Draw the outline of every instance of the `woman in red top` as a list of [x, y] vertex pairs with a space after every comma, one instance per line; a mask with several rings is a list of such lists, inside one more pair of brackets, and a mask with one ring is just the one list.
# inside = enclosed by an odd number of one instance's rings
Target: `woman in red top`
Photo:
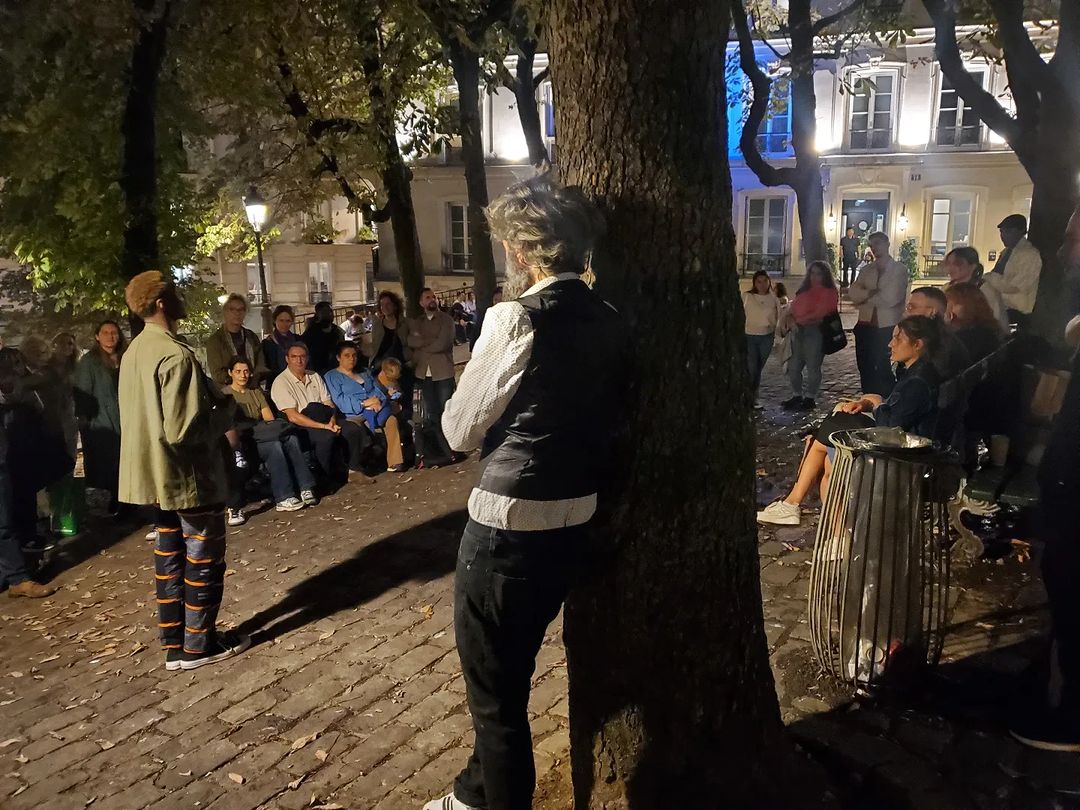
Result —
[[[790, 306], [789, 313], [795, 325], [788, 374], [793, 396], [781, 405], [788, 410], [814, 410], [820, 389], [821, 379], [821, 368], [824, 356], [822, 335], [820, 325], [825, 317], [838, 311], [839, 295], [830, 266], [825, 261], [814, 261], [808, 266], [806, 277]], [[805, 387], [803, 377], [804, 368], [806, 372]]]

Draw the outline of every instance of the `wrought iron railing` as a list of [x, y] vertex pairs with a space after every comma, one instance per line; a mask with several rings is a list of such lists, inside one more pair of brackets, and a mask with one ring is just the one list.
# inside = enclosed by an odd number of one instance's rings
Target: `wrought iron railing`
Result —
[[788, 253], [774, 254], [743, 253], [740, 258], [740, 271], [743, 276], [751, 275], [763, 269], [770, 274], [782, 275], [786, 272]]

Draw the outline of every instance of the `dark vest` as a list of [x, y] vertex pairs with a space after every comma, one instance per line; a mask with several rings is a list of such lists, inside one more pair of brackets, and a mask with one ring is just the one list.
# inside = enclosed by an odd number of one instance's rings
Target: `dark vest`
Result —
[[596, 493], [609, 460], [612, 441], [616, 431], [617, 381], [626, 375], [627, 336], [618, 313], [580, 280], [556, 281], [536, 294], [517, 299], [527, 312], [534, 330], [532, 352], [520, 386], [499, 421], [486, 433], [481, 457], [487, 459], [479, 486], [488, 492], [531, 500], [558, 500], [584, 497]]

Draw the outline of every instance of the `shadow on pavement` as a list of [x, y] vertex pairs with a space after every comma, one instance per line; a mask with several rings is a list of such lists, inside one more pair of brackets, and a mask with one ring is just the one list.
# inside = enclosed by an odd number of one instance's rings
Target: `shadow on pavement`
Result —
[[459, 510], [370, 543], [357, 551], [352, 557], [334, 565], [291, 588], [282, 600], [245, 621], [237, 628], [239, 632], [253, 634], [253, 645], [266, 642], [309, 624], [361, 605], [378, 597], [390, 589], [411, 582], [425, 582], [442, 577], [454, 570], [459, 540], [467, 520], [466, 510]]

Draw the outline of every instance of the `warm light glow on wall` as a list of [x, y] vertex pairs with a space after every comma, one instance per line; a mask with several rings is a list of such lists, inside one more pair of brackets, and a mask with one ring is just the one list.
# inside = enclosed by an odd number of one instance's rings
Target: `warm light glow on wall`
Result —
[[520, 126], [508, 126], [496, 129], [492, 150], [493, 154], [508, 160], [521, 160], [529, 157], [528, 146]]
[[921, 115], [914, 114], [909, 111], [905, 111], [900, 120], [897, 142], [902, 146], [924, 146], [930, 141], [931, 121], [929, 114]]

